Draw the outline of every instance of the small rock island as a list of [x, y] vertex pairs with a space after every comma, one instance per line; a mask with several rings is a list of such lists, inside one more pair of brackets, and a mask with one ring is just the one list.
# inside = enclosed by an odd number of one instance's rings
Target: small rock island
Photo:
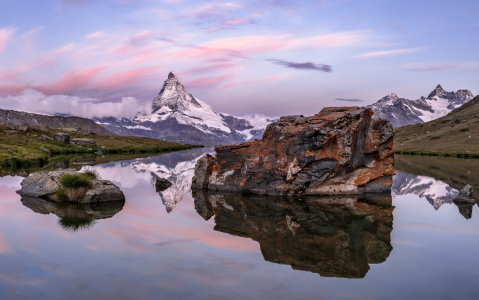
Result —
[[195, 167], [195, 174], [192, 184], [192, 190], [205, 189], [220, 191], [231, 191], [258, 194], [281, 195], [291, 195], [296, 194], [315, 195], [356, 194], [390, 192], [394, 172], [393, 127], [387, 119], [373, 118], [373, 112], [370, 108], [350, 107], [328, 107], [312, 117], [294, 116], [286, 116], [268, 126], [262, 139], [244, 143], [215, 147], [216, 157], [207, 154], [198, 160]]
[[108, 180], [101, 180], [98, 175], [94, 170], [87, 169], [83, 172], [78, 172], [74, 170], [64, 170], [52, 171], [48, 173], [35, 173], [24, 179], [21, 184], [22, 188], [17, 193], [23, 196], [36, 197], [57, 202], [72, 202], [85, 204], [92, 203], [116, 201], [124, 201], [125, 197], [120, 188]]

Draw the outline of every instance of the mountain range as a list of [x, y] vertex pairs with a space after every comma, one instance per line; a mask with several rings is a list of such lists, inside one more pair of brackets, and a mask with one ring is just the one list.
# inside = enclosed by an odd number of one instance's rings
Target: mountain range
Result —
[[474, 98], [474, 96], [469, 90], [461, 89], [456, 92], [447, 92], [439, 85], [426, 97], [422, 96], [419, 100], [411, 100], [400, 98], [394, 93], [389, 94], [373, 104], [367, 106], [374, 111], [375, 117], [388, 119], [392, 124], [394, 128], [420, 123], [427, 122], [447, 115], [448, 113]]
[[229, 144], [261, 138], [267, 125], [275, 120], [274, 118], [258, 115], [251, 115], [245, 118], [236, 117], [228, 114], [216, 112], [208, 105], [191, 94], [187, 92], [179, 76], [173, 72], [170, 72], [159, 94], [152, 102], [152, 114], [143, 114], [130, 119], [125, 118], [119, 119], [111, 117], [98, 119], [94, 119], [98, 124], [115, 133], [121, 135], [142, 136], [183, 143], [208, 145]]

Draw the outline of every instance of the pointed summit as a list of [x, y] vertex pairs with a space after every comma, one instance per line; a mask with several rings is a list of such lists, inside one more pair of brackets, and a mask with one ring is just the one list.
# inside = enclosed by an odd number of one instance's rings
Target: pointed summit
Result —
[[173, 79], [181, 83], [181, 79], [180, 78], [175, 72], [171, 71], [168, 75], [168, 79]]
[[440, 91], [444, 91], [444, 90], [440, 84], [438, 84], [435, 90], [436, 92]]
[[152, 104], [153, 112], [156, 112], [162, 109], [162, 108], [171, 111], [182, 111], [187, 110], [191, 103], [194, 107], [201, 107], [201, 106], [192, 95], [187, 92], [179, 76], [172, 71], [168, 74], [168, 77], [165, 81], [163, 86], [158, 96], [154, 100]]

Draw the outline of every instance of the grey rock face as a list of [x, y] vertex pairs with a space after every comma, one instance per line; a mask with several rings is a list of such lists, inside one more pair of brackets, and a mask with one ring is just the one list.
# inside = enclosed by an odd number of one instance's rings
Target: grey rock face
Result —
[[162, 178], [156, 178], [155, 186], [156, 188], [156, 192], [161, 192], [167, 189], [172, 186], [172, 183], [166, 179]]
[[473, 198], [473, 189], [469, 184], [464, 187], [464, 188], [460, 190], [460, 196], [469, 197], [469, 198]]
[[414, 124], [427, 122], [443, 116], [454, 109], [459, 107], [475, 97], [469, 90], [460, 90], [456, 92], [445, 92], [439, 84], [427, 97], [422, 97], [416, 100], [410, 100], [399, 97], [393, 93], [382, 98], [374, 104], [368, 106], [374, 111], [375, 117], [388, 119], [392, 124], [394, 128]]
[[41, 150], [45, 152], [49, 153], [51, 152], [47, 149], [43, 147], [40, 147], [40, 151]]
[[22, 188], [19, 192], [23, 195], [30, 196], [34, 196], [39, 197], [52, 195], [57, 191], [60, 186], [52, 177], [46, 174], [42, 173], [34, 173], [28, 177], [23, 180], [21, 184]]
[[96, 140], [92, 139], [80, 138], [74, 138], [76, 139], [72, 139], [70, 143], [73, 145], [77, 145], [92, 146], [96, 146]]
[[115, 185], [111, 181], [105, 180], [93, 180], [94, 187], [88, 191], [85, 195], [84, 200], [81, 202], [86, 204], [89, 203], [103, 202], [116, 201], [124, 201], [125, 197], [122, 191]]
[[193, 177], [192, 184], [192, 189], [205, 189], [208, 187], [209, 179], [210, 174], [211, 175], [212, 171], [212, 167], [214, 159], [211, 155], [207, 154], [206, 154], [200, 158], [197, 162], [195, 166], [195, 176]]
[[472, 187], [468, 184], [462, 189], [461, 189], [459, 194], [458, 197], [453, 200], [456, 204], [470, 204], [474, 205], [475, 203], [475, 201], [473, 197], [473, 191]]
[[60, 133], [56, 133], [53, 135], [53, 139], [58, 142], [65, 143], [69, 143], [70, 141], [70, 135], [68, 133], [58, 132]]

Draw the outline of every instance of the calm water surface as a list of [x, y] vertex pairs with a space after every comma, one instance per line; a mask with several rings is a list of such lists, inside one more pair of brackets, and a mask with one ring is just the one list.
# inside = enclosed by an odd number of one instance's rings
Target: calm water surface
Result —
[[[456, 206], [452, 201], [464, 185], [471, 184], [479, 196], [479, 161], [448, 158], [398, 156], [392, 194], [392, 198], [364, 197], [357, 199], [350, 197], [310, 198], [294, 201], [191, 192], [190, 185], [196, 159], [212, 149], [195, 149], [187, 151], [94, 166], [104, 179], [110, 179], [124, 191], [127, 202], [85, 206], [61, 206], [33, 198], [22, 198], [16, 193], [23, 178], [19, 176], [0, 177], [0, 299], [238, 299], [243, 298], [272, 299], [476, 299], [479, 276], [479, 209], [475, 206]], [[173, 183], [172, 187], [161, 193], [156, 192], [153, 184], [155, 177], [165, 177]]]

